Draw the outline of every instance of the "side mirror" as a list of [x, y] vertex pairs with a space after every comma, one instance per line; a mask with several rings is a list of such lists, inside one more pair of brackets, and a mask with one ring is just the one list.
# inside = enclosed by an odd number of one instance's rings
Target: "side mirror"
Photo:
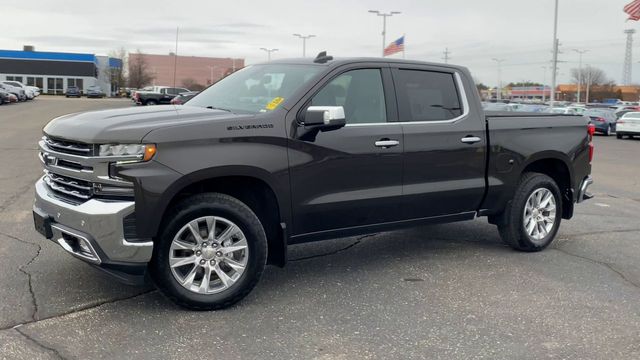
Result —
[[337, 129], [346, 125], [346, 119], [344, 109], [342, 106], [311, 106], [307, 108], [304, 120], [304, 127], [315, 127], [328, 130]]

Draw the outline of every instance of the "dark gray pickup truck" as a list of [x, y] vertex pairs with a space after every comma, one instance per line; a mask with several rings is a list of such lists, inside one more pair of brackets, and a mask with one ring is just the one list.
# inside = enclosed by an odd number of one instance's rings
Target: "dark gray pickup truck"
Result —
[[179, 304], [193, 309], [214, 309], [229, 306], [249, 293], [261, 276], [266, 264], [285, 265], [289, 244], [384, 231], [416, 225], [470, 220], [483, 215], [498, 228], [504, 242], [521, 251], [539, 251], [551, 244], [563, 219], [571, 219], [575, 204], [589, 198], [593, 130], [582, 116], [499, 113], [484, 113], [470, 73], [463, 67], [411, 61], [370, 58], [336, 59], [320, 53], [316, 59], [283, 60], [246, 67], [203, 91], [185, 105], [119, 109], [73, 114], [53, 119], [45, 128], [39, 146], [44, 175], [36, 184], [36, 198], [33, 210], [36, 229], [69, 253], [131, 284], [143, 281], [147, 275], [164, 294]]

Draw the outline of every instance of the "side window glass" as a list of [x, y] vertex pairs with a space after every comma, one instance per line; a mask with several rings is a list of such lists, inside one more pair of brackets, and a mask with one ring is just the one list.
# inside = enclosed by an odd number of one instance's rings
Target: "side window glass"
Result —
[[379, 69], [359, 69], [345, 72], [330, 82], [314, 96], [311, 102], [311, 106], [343, 106], [345, 113], [347, 124], [382, 123], [387, 121], [386, 114], [386, 107], [381, 72]]
[[460, 104], [460, 99], [453, 74], [433, 71], [411, 70], [403, 70], [401, 69], [397, 80], [399, 109], [401, 121], [434, 121], [454, 119], [462, 114], [463, 110]]

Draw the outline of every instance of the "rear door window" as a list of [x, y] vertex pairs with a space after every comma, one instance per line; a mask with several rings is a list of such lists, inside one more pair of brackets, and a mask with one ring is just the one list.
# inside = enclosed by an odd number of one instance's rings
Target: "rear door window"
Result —
[[433, 71], [400, 69], [396, 73], [396, 82], [398, 97], [400, 121], [437, 121], [450, 120], [461, 116], [463, 112], [454, 74], [450, 73]]

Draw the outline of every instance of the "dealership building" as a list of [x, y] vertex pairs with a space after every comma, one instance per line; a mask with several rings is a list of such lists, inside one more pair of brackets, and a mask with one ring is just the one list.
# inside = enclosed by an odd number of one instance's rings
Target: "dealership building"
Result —
[[98, 85], [107, 96], [117, 91], [117, 85], [111, 79], [112, 70], [121, 69], [123, 65], [122, 60], [93, 54], [79, 53], [47, 52], [36, 51], [30, 46], [25, 46], [23, 50], [0, 50], [0, 80], [9, 80], [22, 82], [26, 85], [39, 87], [45, 94], [63, 95], [69, 86], [78, 86], [84, 93], [89, 86]]

